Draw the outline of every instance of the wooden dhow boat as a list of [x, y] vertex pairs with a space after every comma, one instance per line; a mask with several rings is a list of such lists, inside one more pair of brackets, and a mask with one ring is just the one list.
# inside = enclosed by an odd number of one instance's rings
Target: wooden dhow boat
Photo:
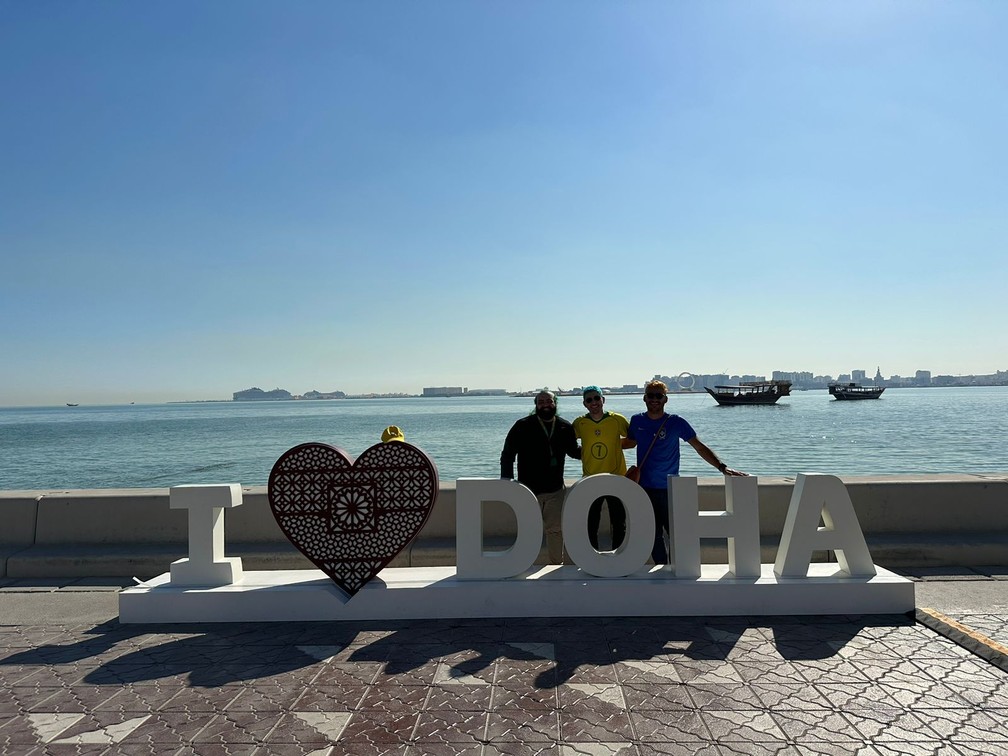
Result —
[[789, 396], [791, 385], [791, 381], [755, 381], [751, 382], [743, 382], [735, 386], [716, 386], [712, 389], [708, 387], [704, 389], [721, 405], [749, 405], [756, 404], [761, 405], [774, 404], [783, 396]]
[[863, 386], [859, 384], [851, 382], [846, 384], [833, 383], [828, 385], [828, 392], [838, 400], [853, 400], [878, 399], [886, 388], [882, 386]]

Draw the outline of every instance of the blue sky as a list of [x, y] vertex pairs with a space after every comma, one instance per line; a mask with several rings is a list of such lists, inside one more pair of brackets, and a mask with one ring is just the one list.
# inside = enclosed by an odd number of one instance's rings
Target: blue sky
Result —
[[806, 370], [834, 376], [858, 368], [885, 374], [988, 373], [1007, 368], [1008, 89], [1008, 2], [514, 2], [2, 2], [0, 6], [0, 260], [0, 405], [227, 398], [240, 388], [416, 392], [431, 384], [505, 388], [640, 383], [656, 374]]

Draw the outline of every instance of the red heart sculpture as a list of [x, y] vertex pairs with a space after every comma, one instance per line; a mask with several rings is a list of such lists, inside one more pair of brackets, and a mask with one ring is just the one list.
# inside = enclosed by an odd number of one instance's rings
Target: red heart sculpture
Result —
[[395, 558], [421, 530], [432, 510], [439, 490], [438, 473], [433, 461], [421, 450], [405, 442], [388, 442], [366, 449], [356, 461], [339, 448], [325, 443], [305, 443], [288, 450], [274, 464], [268, 481], [268, 501], [279, 527], [299, 550], [351, 597]]

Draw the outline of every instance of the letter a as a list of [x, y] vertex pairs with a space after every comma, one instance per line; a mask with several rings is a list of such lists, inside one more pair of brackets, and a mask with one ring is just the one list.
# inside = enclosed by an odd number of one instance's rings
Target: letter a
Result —
[[[874, 577], [876, 572], [848, 492], [842, 481], [835, 476], [820, 474], [798, 474], [790, 503], [774, 568], [775, 575], [784, 578], [807, 578], [813, 551], [835, 551], [840, 568], [851, 577]], [[826, 527], [819, 528], [820, 516]]]

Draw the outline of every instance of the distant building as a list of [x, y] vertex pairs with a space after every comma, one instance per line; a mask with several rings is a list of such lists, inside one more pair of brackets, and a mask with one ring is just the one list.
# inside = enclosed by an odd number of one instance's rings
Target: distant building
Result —
[[921, 386], [929, 386], [932, 382], [932, 378], [931, 371], [925, 370], [916, 371], [914, 380], [916, 385]]
[[866, 380], [866, 370], [852, 370], [851, 374], [851, 378], [853, 382], [860, 383], [864, 383]]
[[291, 393], [283, 389], [277, 388], [270, 391], [264, 391], [256, 386], [249, 389], [233, 393], [233, 401], [281, 400], [288, 400], [293, 399]]
[[422, 391], [422, 396], [427, 397], [440, 397], [461, 396], [467, 393], [467, 389], [463, 387], [458, 387], [452, 386], [450, 387], [424, 387]]
[[507, 396], [507, 390], [502, 388], [488, 388], [486, 389], [470, 389], [464, 392], [468, 396]]
[[346, 394], [342, 391], [328, 392], [320, 392], [316, 390], [312, 390], [305, 393], [301, 398], [307, 400], [339, 399], [345, 398]]
[[829, 381], [824, 381], [822, 376], [816, 377], [809, 371], [778, 371], [776, 370], [772, 372], [772, 380], [777, 381], [788, 381], [792, 383], [792, 390], [805, 390], [825, 387]]

